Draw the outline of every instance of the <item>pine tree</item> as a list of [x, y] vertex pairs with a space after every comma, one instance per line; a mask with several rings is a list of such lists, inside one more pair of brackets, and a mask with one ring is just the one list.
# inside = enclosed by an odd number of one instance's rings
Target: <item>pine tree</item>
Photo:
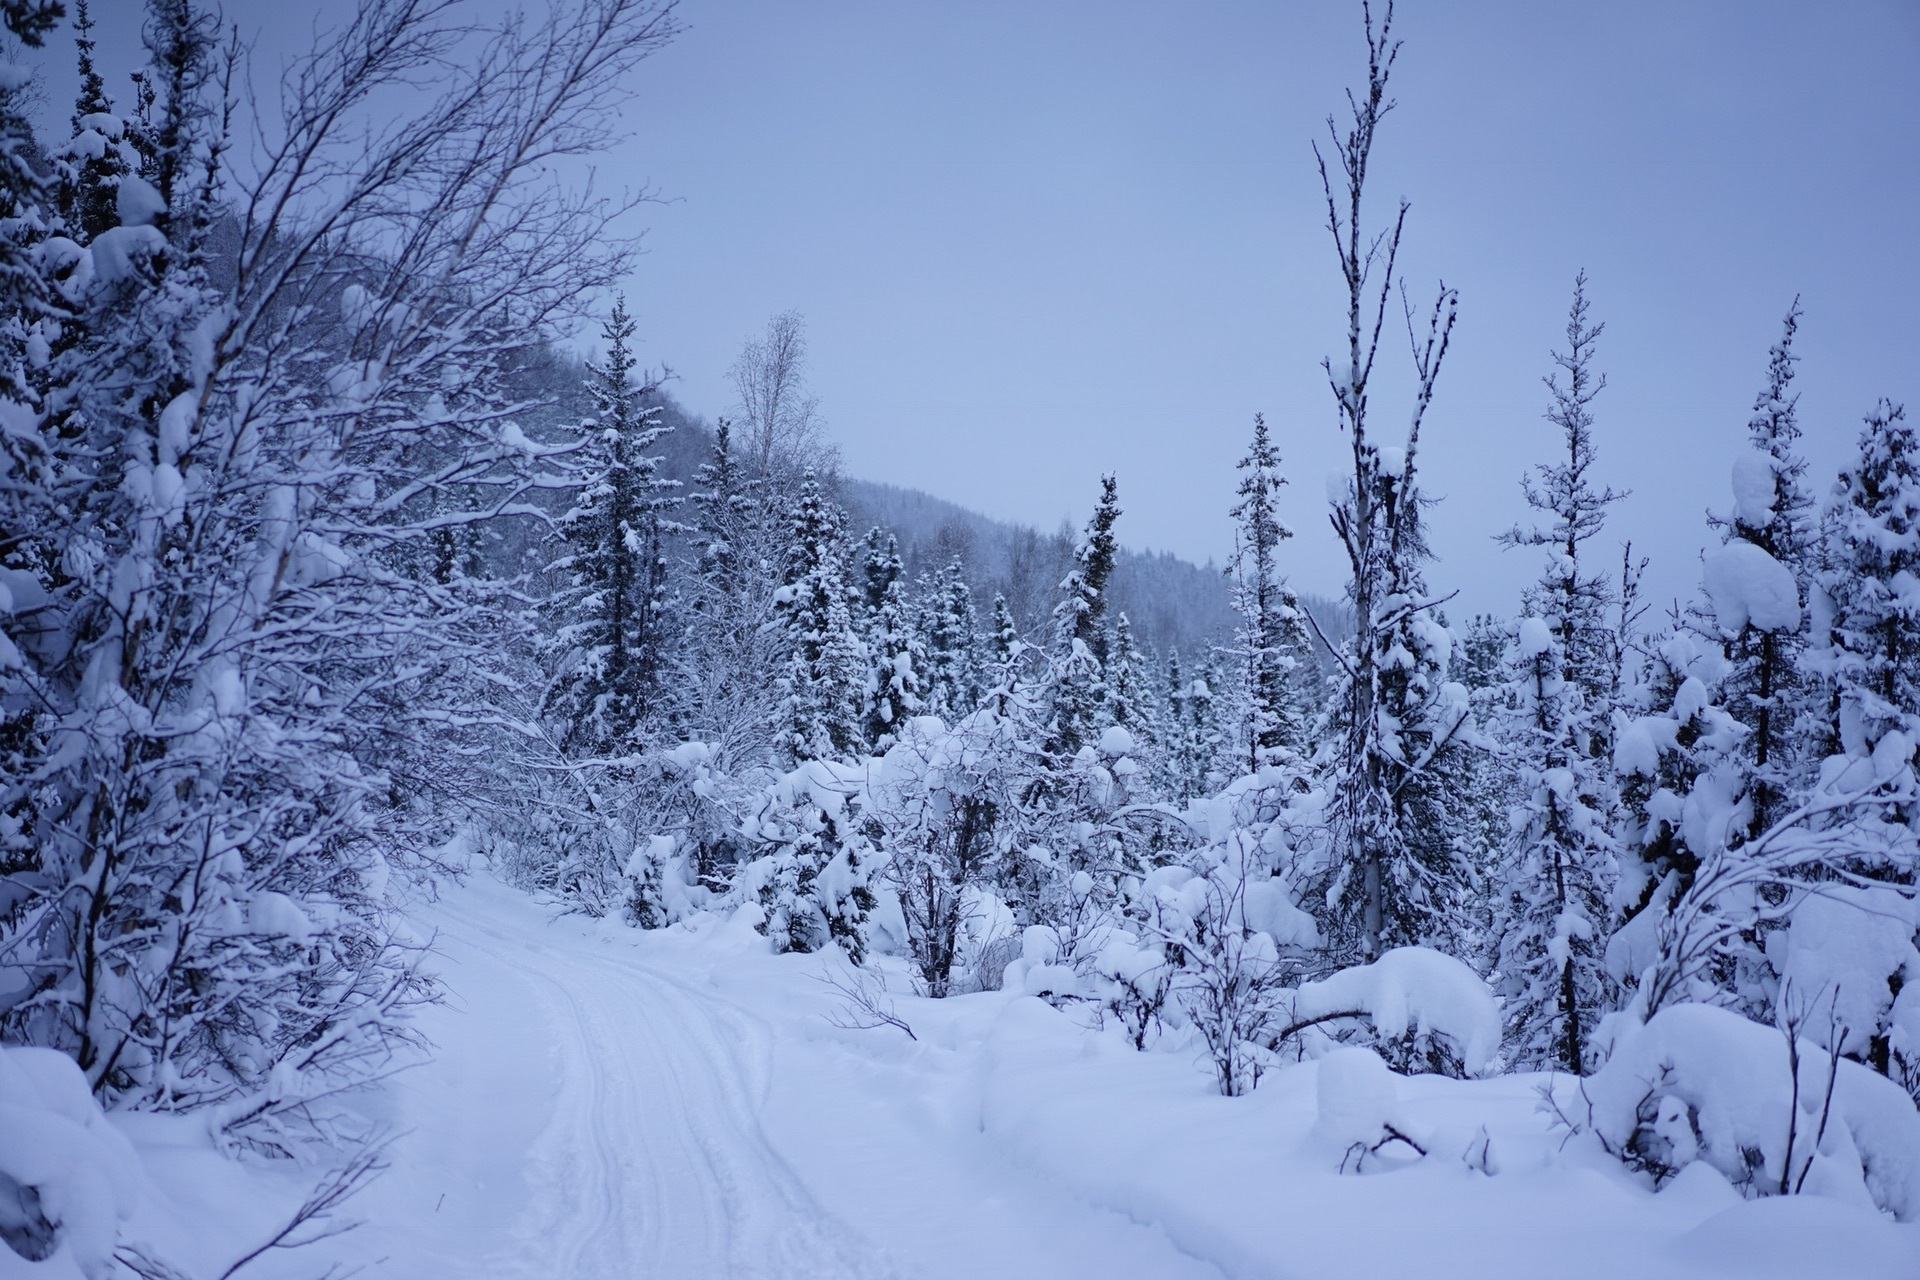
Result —
[[1603, 531], [1606, 507], [1626, 495], [1594, 485], [1593, 402], [1606, 383], [1591, 370], [1595, 345], [1605, 326], [1588, 323], [1585, 274], [1577, 275], [1566, 331], [1568, 349], [1552, 355], [1567, 380], [1545, 379], [1553, 401], [1546, 418], [1559, 431], [1565, 450], [1562, 461], [1536, 466], [1522, 490], [1543, 523], [1504, 535], [1506, 545], [1549, 548], [1541, 576], [1527, 591], [1512, 660], [1504, 741], [1514, 773], [1511, 827], [1500, 870], [1504, 906], [1497, 923], [1511, 1037], [1523, 1062], [1556, 1064], [1577, 1074], [1585, 1064], [1587, 1037], [1609, 1002], [1602, 960], [1615, 861], [1611, 833], [1615, 807], [1608, 764], [1613, 667], [1609, 610], [1614, 596], [1605, 575], [1592, 569], [1585, 547]]
[[[1904, 733], [1910, 743], [1920, 744], [1920, 598], [1912, 584], [1920, 578], [1920, 438], [1901, 406], [1883, 400], [1867, 415], [1856, 459], [1841, 473], [1824, 520], [1818, 586], [1831, 621], [1816, 656], [1830, 690], [1828, 738], [1846, 755], [1867, 756], [1890, 731]], [[1920, 867], [1901, 871], [1908, 883], [1920, 878]]]
[[927, 711], [951, 721], [964, 717], [978, 705], [983, 691], [972, 595], [960, 561], [952, 560], [923, 593], [920, 628], [927, 649]]
[[1054, 639], [1048, 755], [1057, 761], [1069, 760], [1084, 746], [1096, 740], [1108, 721], [1106, 678], [1109, 636], [1104, 624], [1108, 589], [1117, 547], [1112, 529], [1120, 513], [1114, 476], [1102, 476], [1102, 494], [1075, 553], [1075, 565], [1060, 585], [1064, 596], [1054, 611]]
[[791, 652], [782, 684], [782, 749], [788, 762], [853, 756], [864, 746], [868, 656], [855, 628], [853, 605], [856, 598], [845, 577], [841, 510], [823, 495], [818, 479], [810, 470], [804, 473], [793, 515], [783, 574], [780, 609]]
[[93, 61], [92, 21], [86, 0], [76, 4], [75, 29], [80, 86], [72, 118], [72, 139], [54, 156], [60, 218], [66, 234], [84, 246], [121, 223], [118, 210], [121, 185], [133, 174], [137, 161], [125, 120], [116, 113]]
[[1236, 522], [1235, 554], [1228, 571], [1234, 580], [1233, 601], [1240, 618], [1236, 652], [1243, 675], [1238, 739], [1246, 749], [1241, 768], [1250, 773], [1288, 757], [1297, 759], [1305, 749], [1308, 725], [1296, 686], [1304, 680], [1309, 655], [1299, 602], [1278, 568], [1279, 543], [1293, 535], [1279, 520], [1276, 508], [1279, 488], [1286, 483], [1263, 416], [1256, 413], [1252, 445], [1237, 467], [1244, 474], [1236, 490], [1239, 501], [1229, 512]]
[[1806, 462], [1798, 455], [1797, 394], [1791, 386], [1798, 357], [1791, 350], [1801, 311], [1796, 297], [1785, 318], [1782, 337], [1770, 350], [1767, 385], [1757, 396], [1749, 429], [1752, 451], [1737, 462], [1734, 471], [1735, 509], [1730, 519], [1713, 521], [1724, 530], [1724, 542], [1754, 548], [1785, 568], [1792, 581], [1795, 607], [1792, 618], [1755, 618], [1748, 609], [1735, 627], [1715, 627], [1731, 662], [1721, 694], [1727, 711], [1752, 731], [1740, 756], [1746, 770], [1751, 812], [1746, 838], [1755, 838], [1791, 807], [1791, 796], [1803, 781], [1805, 754], [1796, 748], [1794, 728], [1803, 715], [1805, 698], [1800, 668], [1806, 640], [1799, 606], [1807, 600], [1813, 571], [1814, 501], [1805, 484]]
[[865, 643], [870, 665], [865, 733], [867, 749], [881, 755], [894, 744], [904, 720], [925, 711], [926, 650], [907, 603], [896, 539], [878, 528], [869, 533], [866, 566], [867, 617]]
[[584, 429], [583, 485], [574, 506], [557, 521], [569, 551], [551, 567], [568, 581], [551, 606], [562, 621], [554, 635], [560, 666], [547, 699], [547, 708], [560, 721], [563, 746], [592, 755], [619, 754], [633, 746], [633, 735], [656, 710], [666, 646], [664, 536], [675, 483], [658, 475], [662, 457], [648, 452], [666, 431], [657, 409], [643, 409], [639, 403], [654, 387], [637, 379], [631, 341], [636, 327], [621, 297], [602, 329], [609, 348], [605, 362], [589, 366], [589, 386], [597, 418]]

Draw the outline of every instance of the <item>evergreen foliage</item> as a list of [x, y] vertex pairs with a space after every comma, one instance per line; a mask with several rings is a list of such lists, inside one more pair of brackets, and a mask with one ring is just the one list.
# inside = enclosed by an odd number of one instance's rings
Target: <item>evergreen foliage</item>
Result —
[[1502, 738], [1512, 769], [1513, 812], [1499, 873], [1505, 896], [1495, 920], [1510, 1032], [1519, 1062], [1546, 1063], [1579, 1073], [1586, 1064], [1588, 1037], [1611, 1002], [1602, 963], [1615, 861], [1612, 843], [1615, 804], [1608, 757], [1613, 674], [1612, 589], [1604, 573], [1592, 568], [1588, 545], [1602, 533], [1606, 508], [1625, 495], [1594, 484], [1593, 402], [1606, 383], [1591, 370], [1595, 344], [1605, 326], [1589, 323], [1585, 274], [1577, 275], [1566, 331], [1567, 350], [1552, 357], [1567, 379], [1546, 378], [1553, 402], [1546, 416], [1561, 436], [1565, 454], [1555, 463], [1537, 465], [1522, 489], [1543, 523], [1505, 535], [1506, 545], [1548, 548], [1542, 574], [1522, 597], [1526, 612], [1517, 625]]
[[661, 458], [650, 451], [666, 430], [656, 409], [643, 409], [639, 402], [656, 388], [638, 379], [630, 343], [636, 327], [621, 298], [602, 328], [609, 350], [604, 364], [589, 365], [589, 390], [598, 414], [582, 431], [583, 447], [576, 463], [583, 480], [573, 506], [556, 521], [568, 552], [551, 567], [567, 584], [551, 598], [557, 672], [545, 705], [561, 724], [559, 739], [565, 749], [591, 755], [620, 755], [636, 745], [634, 734], [656, 712], [669, 638], [665, 539], [676, 483], [659, 475]]

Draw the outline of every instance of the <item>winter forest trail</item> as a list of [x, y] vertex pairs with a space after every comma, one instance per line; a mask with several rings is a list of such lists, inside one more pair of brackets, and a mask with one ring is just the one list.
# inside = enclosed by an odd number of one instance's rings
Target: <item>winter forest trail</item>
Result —
[[[385, 1096], [383, 1120], [397, 1133], [389, 1172], [355, 1207], [367, 1225], [347, 1239], [372, 1276], [581, 1280], [617, 1277], [870, 1278], [984, 1274], [990, 1268], [1057, 1276], [1219, 1277], [1220, 1271], [1176, 1250], [1160, 1231], [1084, 1204], [988, 1153], [922, 1139], [894, 1108], [860, 1105], [854, 1089], [776, 1087], [774, 1026], [693, 978], [643, 962], [578, 919], [555, 919], [530, 899], [481, 873], [415, 914], [419, 927], [432, 930], [448, 1000], [422, 1019], [435, 1044], [434, 1061], [398, 1077]], [[762, 1121], [793, 1134], [829, 1135], [799, 1151], [771, 1142]], [[833, 1073], [782, 1064], [781, 1075], [816, 1082]]]

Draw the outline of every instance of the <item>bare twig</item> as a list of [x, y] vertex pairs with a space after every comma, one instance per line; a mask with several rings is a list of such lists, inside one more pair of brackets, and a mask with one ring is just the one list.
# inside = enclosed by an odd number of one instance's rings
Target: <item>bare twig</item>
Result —
[[856, 971], [845, 977], [832, 972], [817, 978], [845, 998], [839, 1011], [827, 1015], [828, 1022], [836, 1028], [850, 1030], [866, 1030], [889, 1026], [897, 1028], [917, 1043], [917, 1037], [908, 1023], [898, 1015], [880, 980], [864, 972]]

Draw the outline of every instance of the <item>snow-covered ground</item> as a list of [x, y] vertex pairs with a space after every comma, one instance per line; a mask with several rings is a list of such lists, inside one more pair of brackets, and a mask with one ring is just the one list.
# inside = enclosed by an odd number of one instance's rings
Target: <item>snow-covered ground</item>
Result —
[[[1397, 1080], [1398, 1115], [1433, 1154], [1342, 1175], [1340, 1144], [1320, 1127], [1316, 1063], [1270, 1073], [1249, 1098], [1219, 1098], [1204, 1067], [1180, 1054], [1140, 1053], [1033, 998], [991, 992], [936, 1001], [892, 997], [917, 1039], [891, 1027], [851, 1031], [832, 1025], [846, 999], [820, 979], [840, 963], [821, 956], [775, 956], [741, 923], [653, 932], [562, 916], [480, 872], [418, 915], [437, 935], [449, 1000], [425, 1016], [436, 1058], [387, 1086], [384, 1118], [400, 1132], [389, 1173], [357, 1205], [368, 1225], [334, 1247], [384, 1277], [707, 1277], [1374, 1277], [1913, 1277], [1920, 1274], [1920, 1226], [1898, 1226], [1870, 1210], [1815, 1196], [1747, 1202], [1702, 1163], [1656, 1194], [1551, 1125], [1539, 1109], [1541, 1077]], [[1484, 1125], [1489, 1138], [1491, 1175], [1462, 1159]]]
[[[267, 1252], [238, 1276], [310, 1280], [333, 1267], [394, 1280], [794, 1277], [1249, 1278], [1631, 1277], [1635, 1280], [1795, 1277], [1908, 1280], [1920, 1275], [1920, 1225], [1898, 1225], [1869, 1207], [1817, 1195], [1746, 1201], [1703, 1161], [1656, 1194], [1541, 1111], [1542, 1075], [1470, 1081], [1389, 1077], [1358, 1050], [1268, 1073], [1249, 1097], [1218, 1097], [1209, 1069], [1181, 1052], [1143, 1053], [1036, 998], [995, 991], [932, 1001], [895, 993], [892, 1008], [910, 1028], [850, 1029], [841, 958], [774, 954], [746, 923], [713, 918], [653, 933], [561, 914], [479, 870], [413, 913], [433, 935], [448, 999], [423, 1015], [435, 1057], [385, 1082], [363, 1105], [393, 1135], [388, 1172], [349, 1207], [365, 1225], [304, 1249]], [[203, 1118], [99, 1114], [67, 1060], [31, 1049], [0, 1058], [0, 1131], [16, 1135], [0, 1166], [96, 1168], [111, 1178], [53, 1178], [49, 1213], [72, 1226], [71, 1246], [38, 1264], [0, 1248], [0, 1280], [64, 1280], [107, 1275], [115, 1212], [128, 1220], [119, 1234], [190, 1277], [215, 1277], [282, 1223], [303, 1195], [299, 1170], [232, 1161], [214, 1152]], [[1354, 1173], [1341, 1126], [1378, 1114], [1426, 1148], [1424, 1159], [1395, 1143]], [[3, 1112], [38, 1095], [48, 1112]], [[1579, 1100], [1565, 1078], [1557, 1081], [1563, 1108]]]

